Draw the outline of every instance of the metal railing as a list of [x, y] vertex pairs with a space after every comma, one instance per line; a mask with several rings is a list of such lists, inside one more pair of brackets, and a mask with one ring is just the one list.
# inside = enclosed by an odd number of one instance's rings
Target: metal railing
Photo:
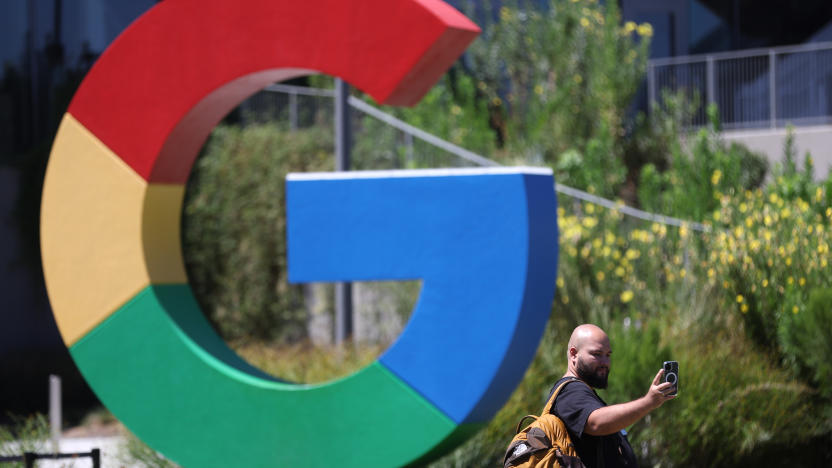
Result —
[[101, 458], [100, 449], [93, 449], [89, 452], [69, 453], [39, 454], [32, 452], [26, 452], [22, 455], [18, 456], [6, 456], [0, 457], [0, 463], [23, 462], [26, 468], [33, 468], [37, 460], [51, 460], [68, 459], [91, 458], [93, 468], [100, 468], [101, 464], [100, 462]]
[[[384, 124], [389, 129], [401, 132], [406, 138], [393, 140], [400, 146], [405, 146], [405, 154], [426, 153], [421, 149], [415, 152], [413, 148], [419, 141], [457, 159], [450, 166], [501, 166], [498, 162], [472, 152], [413, 126], [355, 97], [350, 97], [348, 101], [351, 107], [359, 111], [355, 117], [368, 116]], [[680, 227], [685, 227], [694, 231], [709, 232], [710, 227], [701, 223], [689, 221], [637, 209], [612, 200], [605, 199], [578, 189], [555, 183], [555, 189], [558, 193], [605, 207], [642, 220]], [[266, 93], [282, 94], [288, 96], [288, 100], [283, 103], [289, 106], [288, 118], [302, 114], [297, 107], [292, 111], [291, 106], [298, 106], [298, 96], [325, 98], [332, 98], [334, 94], [332, 90], [301, 87], [289, 85], [277, 84], [265, 88]], [[449, 162], [430, 159], [430, 164], [434, 167], [447, 166]], [[299, 122], [290, 122], [290, 128], [298, 128]], [[285, 112], [278, 111], [278, 115], [285, 116]], [[320, 104], [315, 104], [315, 108], [321, 108]], [[373, 135], [375, 141], [381, 140]]]
[[832, 124], [832, 41], [791, 46], [657, 59], [648, 61], [648, 91], [649, 107], [659, 103], [665, 91], [684, 93], [696, 108], [692, 124], [698, 126], [707, 124], [706, 106], [712, 102], [718, 107], [722, 124], [724, 129], [779, 128], [788, 124], [801, 125]]

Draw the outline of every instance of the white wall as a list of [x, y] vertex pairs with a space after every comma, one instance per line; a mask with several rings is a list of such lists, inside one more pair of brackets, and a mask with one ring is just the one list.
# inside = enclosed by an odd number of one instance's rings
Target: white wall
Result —
[[[807, 150], [811, 155], [815, 169], [814, 173], [817, 180], [826, 178], [832, 165], [832, 125], [795, 127], [794, 132], [798, 168], [802, 168]], [[775, 162], [782, 162], [784, 154], [784, 147], [786, 135], [786, 129], [763, 129], [757, 130], [726, 131], [722, 134], [726, 141], [735, 141], [743, 143], [752, 150], [767, 155], [773, 169]]]

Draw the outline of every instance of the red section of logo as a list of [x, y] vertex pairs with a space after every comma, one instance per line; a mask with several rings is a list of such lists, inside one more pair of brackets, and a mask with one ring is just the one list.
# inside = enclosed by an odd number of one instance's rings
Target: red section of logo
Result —
[[68, 110], [80, 122], [148, 182], [185, 184], [196, 154], [215, 125], [242, 100], [270, 84], [290, 77], [319, 72], [342, 78], [384, 104], [414, 105], [478, 34], [480, 29], [452, 7], [438, 0], [307, 0], [300, 2], [280, 2], [273, 0], [164, 0], [145, 14], [127, 29], [100, 58], [81, 85]]

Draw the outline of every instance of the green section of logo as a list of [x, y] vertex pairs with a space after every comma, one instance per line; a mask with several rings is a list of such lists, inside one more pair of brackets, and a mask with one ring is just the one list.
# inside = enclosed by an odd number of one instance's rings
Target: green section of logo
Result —
[[395, 466], [424, 460], [424, 448], [458, 443], [481, 425], [457, 425], [378, 362], [346, 378], [319, 385], [297, 385], [276, 380], [247, 364], [229, 349], [206, 322], [187, 284], [148, 287], [69, 349], [83, 374], [104, 404], [140, 438], [185, 466], [333, 466]]

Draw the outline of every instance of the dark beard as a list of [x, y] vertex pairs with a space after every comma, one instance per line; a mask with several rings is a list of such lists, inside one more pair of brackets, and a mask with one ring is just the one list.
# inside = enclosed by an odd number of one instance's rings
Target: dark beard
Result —
[[607, 387], [609, 372], [604, 375], [600, 375], [593, 372], [579, 360], [577, 366], [577, 376], [593, 388], [604, 389]]

